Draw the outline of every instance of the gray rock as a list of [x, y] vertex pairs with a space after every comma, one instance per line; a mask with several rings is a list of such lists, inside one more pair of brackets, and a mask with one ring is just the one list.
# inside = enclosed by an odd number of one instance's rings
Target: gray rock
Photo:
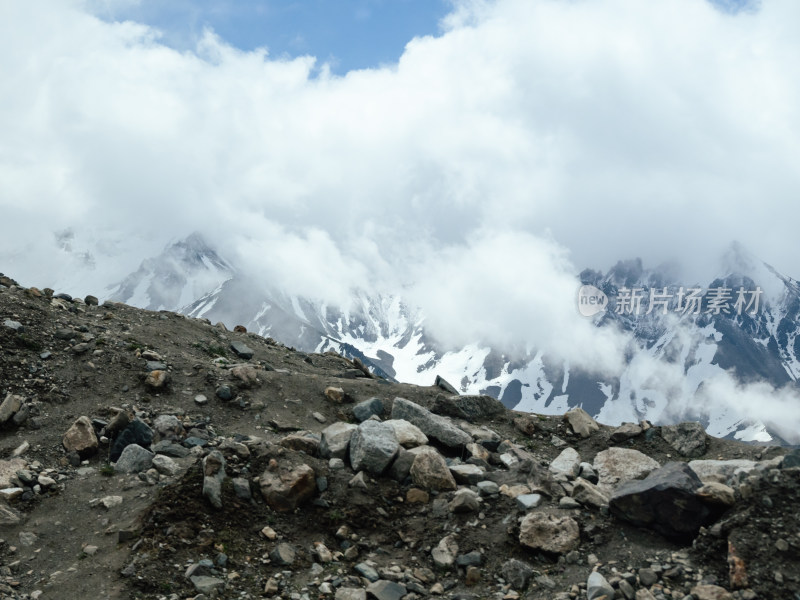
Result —
[[511, 559], [502, 564], [501, 570], [502, 577], [511, 585], [513, 589], [519, 592], [523, 592], [527, 588], [534, 573], [533, 568], [528, 564], [516, 559]]
[[515, 500], [518, 508], [526, 511], [539, 506], [542, 500], [542, 496], [539, 494], [522, 494], [517, 496]]
[[448, 467], [454, 477], [457, 483], [472, 485], [476, 485], [485, 478], [485, 469], [479, 466], [471, 464], [461, 464]]
[[233, 392], [231, 386], [224, 384], [217, 387], [215, 393], [218, 398], [223, 401], [230, 401], [233, 397]]
[[150, 372], [158, 370], [163, 371], [167, 369], [167, 365], [160, 361], [146, 361], [146, 371]]
[[24, 397], [17, 395], [8, 393], [0, 406], [0, 424], [4, 424], [13, 418], [23, 405], [24, 401]]
[[244, 343], [237, 340], [230, 343], [230, 349], [240, 358], [247, 360], [251, 359], [255, 352], [251, 349]]
[[483, 561], [483, 555], [479, 551], [475, 550], [465, 554], [459, 555], [456, 560], [456, 564], [461, 567], [474, 566], [480, 566]]
[[129, 444], [122, 452], [114, 467], [115, 472], [126, 474], [138, 473], [149, 469], [152, 465], [153, 453], [137, 444]]
[[572, 491], [572, 497], [582, 505], [597, 508], [608, 505], [609, 499], [599, 488], [588, 481], [583, 479], [579, 479], [575, 481]]
[[456, 426], [448, 418], [436, 415], [419, 405], [399, 397], [394, 399], [391, 415], [392, 419], [403, 419], [415, 425], [428, 437], [441, 444], [450, 448], [460, 448], [473, 441], [470, 435]]
[[564, 475], [570, 479], [574, 479], [578, 475], [581, 462], [580, 456], [576, 450], [570, 447], [563, 450], [551, 463], [549, 467], [550, 472], [555, 475]]
[[174, 415], [158, 415], [153, 422], [153, 428], [154, 439], [158, 441], [163, 440], [171, 440], [180, 439], [184, 433], [184, 429], [180, 420]]
[[5, 319], [3, 323], [4, 327], [8, 328], [18, 333], [24, 332], [24, 326], [19, 322], [9, 319]]
[[249, 480], [243, 477], [237, 477], [232, 480], [233, 487], [235, 495], [239, 498], [245, 500], [251, 500], [252, 496]]
[[377, 571], [373, 567], [363, 561], [362, 563], [355, 564], [354, 569], [357, 573], [371, 582], [378, 581], [380, 577]]
[[328, 426], [322, 431], [320, 444], [319, 453], [322, 458], [338, 458], [343, 459], [348, 456], [348, 453], [351, 437], [358, 427], [353, 424], [341, 422], [337, 422]]
[[366, 590], [355, 588], [340, 587], [336, 591], [335, 596], [335, 600], [367, 600]]
[[167, 456], [163, 455], [157, 454], [152, 458], [152, 466], [160, 473], [167, 476], [175, 476], [180, 470], [180, 466], [173, 460]]
[[398, 419], [391, 419], [383, 422], [394, 429], [396, 438], [402, 447], [406, 448], [412, 448], [428, 444], [428, 438], [419, 428], [406, 420]]
[[353, 416], [360, 422], [366, 421], [373, 416], [381, 416], [384, 410], [384, 406], [383, 402], [380, 398], [374, 397], [361, 402], [353, 406]]
[[565, 413], [564, 419], [567, 420], [574, 433], [585, 439], [589, 437], [591, 433], [598, 430], [599, 426], [595, 420], [584, 410], [579, 406]]
[[658, 462], [637, 450], [613, 447], [596, 454], [594, 466], [599, 478], [598, 486], [603, 493], [610, 493], [615, 487], [624, 482], [643, 478], [660, 466]]
[[448, 506], [449, 510], [454, 513], [465, 513], [477, 511], [480, 507], [481, 500], [478, 494], [470, 489], [465, 488], [457, 491]]
[[264, 471], [260, 479], [260, 491], [267, 504], [274, 510], [278, 512], [285, 512], [293, 510], [300, 504], [313, 497], [317, 489], [315, 471], [309, 466], [304, 464], [296, 467], [290, 471], [277, 469]]
[[500, 414], [504, 414], [506, 410], [504, 406], [499, 400], [487, 395], [475, 395], [463, 396], [457, 395], [448, 397], [439, 396], [434, 403], [432, 410], [436, 414], [472, 421], [489, 418]]
[[540, 512], [529, 512], [520, 524], [519, 542], [530, 548], [556, 554], [563, 554], [577, 548], [580, 542], [579, 527], [576, 521], [568, 516], [558, 517]]
[[730, 460], [693, 460], [688, 463], [690, 468], [695, 472], [702, 481], [707, 482], [715, 482], [726, 483], [739, 473], [747, 474], [756, 469], [759, 463], [755, 461], [743, 459], [732, 459]]
[[398, 451], [399, 446], [392, 427], [376, 421], [369, 420], [360, 424], [351, 437], [349, 455], [352, 468], [357, 471], [364, 470], [371, 474], [376, 476], [380, 475], [388, 468]]
[[800, 467], [800, 448], [795, 448], [795, 449], [786, 454], [783, 458], [781, 468], [786, 469], [791, 468]]
[[591, 464], [587, 462], [582, 462], [579, 466], [579, 477], [588, 481], [593, 484], [597, 484], [599, 480], [598, 476]]
[[482, 496], [489, 496], [499, 494], [499, 488], [498, 484], [492, 481], [481, 481], [476, 484], [478, 488], [479, 492]]
[[687, 457], [697, 457], [701, 456], [705, 453], [708, 441], [707, 436], [703, 427], [700, 423], [694, 422], [684, 422], [679, 424], [661, 427], [661, 436], [666, 441], [680, 454]]
[[163, 440], [151, 446], [151, 451], [155, 453], [175, 458], [183, 458], [189, 455], [189, 449], [181, 445], [168, 440]]
[[270, 558], [273, 563], [282, 566], [289, 566], [293, 564], [296, 558], [296, 552], [290, 544], [286, 543], [279, 543], [270, 553]]
[[403, 585], [392, 581], [384, 580], [379, 580], [372, 583], [368, 586], [366, 591], [377, 600], [399, 600], [407, 594], [407, 588]]
[[589, 576], [587, 582], [587, 600], [597, 600], [601, 598], [605, 600], [613, 600], [615, 592], [614, 588], [609, 583], [601, 573], [594, 571]]
[[618, 444], [640, 435], [644, 431], [640, 425], [631, 423], [624, 423], [613, 431], [610, 437], [610, 441], [615, 444]]
[[440, 568], [448, 568], [453, 567], [459, 548], [454, 534], [450, 534], [440, 540], [438, 544], [431, 551], [432, 557], [435, 565]]
[[620, 486], [610, 498], [609, 506], [612, 514], [637, 526], [650, 528], [675, 541], [688, 542], [696, 535], [700, 527], [709, 523], [712, 512], [706, 504], [694, 494], [702, 486], [702, 482], [687, 464], [672, 462], [653, 472], [642, 481], [630, 481]]
[[454, 395], [458, 395], [459, 391], [452, 385], [443, 378], [441, 376], [437, 375], [435, 379], [434, 386], [441, 388], [449, 393]]
[[402, 446], [398, 449], [398, 453], [387, 472], [388, 477], [398, 482], [404, 482], [410, 475], [411, 468], [413, 465], [416, 455], [406, 450]]

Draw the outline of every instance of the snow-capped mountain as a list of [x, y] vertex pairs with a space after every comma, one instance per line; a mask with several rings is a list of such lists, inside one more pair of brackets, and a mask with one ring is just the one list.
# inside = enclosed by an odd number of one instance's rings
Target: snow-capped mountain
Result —
[[[488, 393], [514, 409], [555, 415], [579, 405], [605, 423], [645, 419], [661, 424], [687, 419], [701, 420], [713, 435], [760, 441], [788, 436], [768, 418], [753, 418], [754, 411], [724, 401], [717, 382], [724, 381], [737, 385], [764, 384], [770, 389], [796, 390], [800, 364], [800, 285], [734, 246], [721, 276], [703, 286], [681, 284], [670, 267], [645, 269], [639, 260], [620, 262], [605, 274], [587, 269], [576, 280], [576, 292], [581, 283], [595, 286], [609, 298], [608, 309], [594, 318], [597, 327], [616, 327], [630, 338], [629, 360], [621, 373], [602, 376], [586, 373], [548, 355], [546, 348], [511, 351], [477, 343], [458, 348], [443, 348], [426, 331], [424, 316], [397, 297], [357, 292], [349, 309], [290, 295], [253, 282], [217, 254], [197, 235], [167, 248], [161, 256], [146, 261], [118, 286], [111, 297], [142, 307], [174, 310], [231, 326], [238, 324], [309, 353], [332, 349], [363, 360], [380, 375], [400, 381], [430, 386], [439, 374], [464, 393]], [[728, 290], [724, 310], [718, 290]], [[638, 310], [633, 312], [630, 295], [639, 299]], [[757, 294], [757, 307], [751, 302]]]

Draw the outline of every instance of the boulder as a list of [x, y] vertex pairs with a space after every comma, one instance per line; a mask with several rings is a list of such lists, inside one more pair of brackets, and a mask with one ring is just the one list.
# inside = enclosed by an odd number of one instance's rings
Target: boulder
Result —
[[618, 485], [627, 481], [643, 478], [660, 466], [658, 462], [637, 450], [613, 447], [598, 453], [595, 458], [593, 465], [599, 479], [598, 486], [602, 492], [609, 493]]
[[345, 391], [340, 387], [329, 386], [324, 390], [324, 394], [327, 399], [337, 404], [341, 404], [345, 402], [347, 398]]
[[230, 369], [231, 378], [236, 382], [239, 387], [247, 389], [260, 386], [261, 382], [258, 376], [258, 372], [256, 368], [249, 364], [236, 365]]
[[577, 435], [584, 439], [589, 437], [591, 433], [598, 430], [599, 426], [595, 420], [584, 410], [579, 406], [565, 413], [564, 419], [567, 420], [573, 432]]
[[406, 448], [411, 448], [428, 444], [428, 438], [420, 428], [405, 420], [401, 419], [391, 419], [384, 422], [385, 424], [390, 426], [394, 429], [395, 435], [400, 445]]
[[138, 473], [149, 469], [152, 465], [152, 461], [154, 454], [148, 450], [136, 444], [129, 444], [122, 452], [114, 467], [115, 472], [126, 474]]
[[380, 398], [374, 397], [361, 402], [353, 406], [353, 416], [360, 422], [365, 421], [373, 416], [381, 416], [384, 410], [384, 406], [383, 402]]
[[540, 512], [532, 512], [527, 514], [520, 524], [519, 542], [530, 548], [556, 554], [563, 554], [578, 547], [580, 540], [579, 527], [577, 522], [569, 516], [560, 517]]
[[306, 431], [301, 431], [289, 435], [283, 438], [279, 443], [282, 446], [297, 451], [303, 452], [310, 456], [315, 456], [319, 453], [321, 444], [321, 438], [316, 434]]
[[392, 419], [403, 419], [418, 427], [423, 433], [434, 441], [450, 448], [461, 448], [473, 441], [470, 435], [452, 423], [448, 418], [437, 415], [419, 405], [399, 397], [394, 399], [391, 415]]
[[449, 469], [445, 460], [435, 449], [427, 446], [423, 446], [413, 450], [418, 450], [412, 464], [410, 471], [411, 478], [415, 485], [431, 490], [455, 490], [457, 487], [455, 480]]
[[369, 595], [377, 600], [399, 600], [407, 594], [407, 588], [403, 585], [394, 581], [384, 580], [378, 580], [370, 584], [366, 590]]
[[284, 512], [294, 510], [298, 505], [312, 497], [315, 493], [317, 488], [314, 470], [310, 466], [303, 464], [289, 471], [278, 469], [265, 471], [259, 481], [261, 493], [268, 505], [278, 512]]
[[381, 475], [389, 466], [397, 453], [399, 446], [392, 427], [377, 421], [369, 420], [361, 423], [351, 437], [349, 455], [352, 468], [356, 471], [363, 470], [375, 476]]
[[610, 441], [615, 444], [619, 444], [638, 436], [644, 431], [640, 425], [631, 423], [624, 423], [613, 431], [610, 437]]
[[574, 482], [572, 493], [572, 497], [583, 505], [590, 507], [599, 508], [609, 504], [609, 499], [599, 488], [588, 481], [589, 480], [579, 479]]
[[602, 574], [597, 571], [593, 571], [588, 578], [586, 587], [587, 591], [587, 600], [612, 600], [615, 596], [615, 590]]
[[175, 415], [158, 415], [153, 422], [153, 437], [156, 441], [165, 440], [173, 440], [180, 439], [184, 433], [184, 429], [180, 420]]
[[470, 485], [474, 485], [483, 480], [485, 475], [485, 469], [479, 466], [470, 464], [461, 464], [448, 467], [453, 475], [457, 483]]
[[693, 460], [688, 463], [689, 467], [694, 471], [703, 482], [715, 482], [725, 483], [731, 480], [731, 478], [740, 473], [748, 473], [756, 469], [758, 465], [756, 461], [741, 459], [733, 459], [729, 460]]
[[320, 444], [319, 453], [322, 458], [338, 458], [343, 459], [347, 456], [352, 435], [359, 426], [343, 422], [336, 422], [327, 427], [322, 431]]
[[438, 387], [447, 392], [454, 395], [458, 395], [459, 391], [451, 384], [443, 378], [441, 376], [437, 375], [434, 382], [434, 386]]
[[80, 416], [72, 425], [63, 436], [62, 443], [67, 452], [77, 452], [83, 458], [90, 456], [97, 452], [99, 444], [98, 440], [93, 428], [91, 420], [85, 416]]
[[236, 356], [245, 360], [248, 360], [252, 358], [255, 352], [250, 348], [243, 342], [237, 340], [230, 343], [230, 348]]
[[471, 395], [465, 396], [457, 395], [447, 397], [439, 396], [434, 403], [432, 408], [432, 412], [442, 415], [473, 421], [489, 418], [497, 415], [504, 414], [506, 409], [500, 401], [488, 395]]
[[574, 448], [569, 447], [564, 449], [551, 463], [548, 470], [555, 475], [565, 475], [570, 479], [574, 479], [578, 475], [581, 462], [580, 456]]
[[457, 557], [459, 548], [455, 535], [451, 534], [440, 540], [438, 544], [433, 548], [431, 552], [434, 563], [437, 567], [445, 569], [453, 566]]
[[660, 431], [662, 438], [668, 443], [681, 455], [687, 457], [697, 457], [705, 455], [708, 439], [702, 424], [695, 422], [685, 422], [675, 425], [663, 426]]
[[653, 529], [668, 538], [680, 542], [688, 542], [696, 535], [700, 527], [711, 522], [712, 510], [695, 494], [702, 484], [699, 478], [686, 463], [671, 462], [649, 474], [643, 481], [630, 481], [619, 486], [610, 498], [609, 506], [612, 514], [637, 526]]
[[409, 477], [412, 465], [416, 457], [416, 455], [406, 450], [400, 445], [398, 452], [387, 473], [388, 477], [398, 482], [402, 483]]
[[145, 423], [138, 418], [128, 423], [115, 440], [110, 451], [110, 459], [113, 463], [117, 461], [126, 447], [132, 444], [135, 444], [144, 448], [149, 448], [153, 440], [154, 434], [153, 430]]

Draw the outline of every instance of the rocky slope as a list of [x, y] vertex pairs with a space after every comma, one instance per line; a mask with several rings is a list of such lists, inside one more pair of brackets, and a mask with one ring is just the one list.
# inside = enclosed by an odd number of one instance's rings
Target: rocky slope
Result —
[[115, 303], [96, 304], [93, 296], [81, 300], [20, 286], [0, 276], [0, 598], [289, 598], [356, 599], [489, 598], [764, 599], [800, 597], [800, 521], [795, 510], [800, 492], [800, 454], [777, 447], [757, 447], [709, 437], [697, 423], [655, 428], [646, 422], [613, 428], [600, 425], [579, 409], [557, 417], [513, 412], [489, 396], [454, 396], [445, 382], [429, 387], [393, 383], [373, 375], [360, 363], [333, 353], [302, 353], [243, 330], [233, 331], [171, 312], [150, 312]]

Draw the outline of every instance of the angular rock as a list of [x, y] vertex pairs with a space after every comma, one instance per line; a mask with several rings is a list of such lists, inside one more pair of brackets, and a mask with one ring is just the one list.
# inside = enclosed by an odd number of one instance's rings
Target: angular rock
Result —
[[414, 459], [410, 471], [411, 478], [415, 485], [419, 486], [426, 489], [443, 491], [456, 489], [457, 485], [453, 476], [450, 471], [444, 458], [433, 448], [427, 446], [423, 446], [413, 450], [418, 451]]
[[215, 394], [220, 400], [225, 401], [230, 401], [233, 397], [233, 392], [230, 386], [226, 384], [222, 384], [215, 389]]
[[282, 470], [271, 471], [267, 470], [263, 473], [259, 481], [261, 493], [268, 505], [278, 512], [284, 512], [294, 510], [298, 505], [312, 497], [316, 491], [316, 480], [314, 471], [310, 466], [303, 464], [290, 471]]
[[696, 491], [703, 485], [696, 474], [684, 463], [671, 462], [647, 476], [644, 480], [627, 482], [618, 487], [611, 497], [609, 504], [612, 514], [635, 525], [652, 529], [671, 539], [681, 542], [687, 542], [696, 535], [700, 527], [709, 523], [712, 513], [708, 506], [696, 496]]
[[418, 427], [426, 436], [441, 444], [450, 448], [460, 448], [473, 441], [470, 435], [453, 424], [449, 419], [433, 413], [421, 406], [402, 398], [398, 397], [394, 399], [391, 415], [392, 419], [403, 419]]
[[434, 563], [437, 567], [446, 569], [454, 565], [459, 548], [455, 535], [451, 534], [440, 540], [438, 544], [433, 548], [431, 552]]
[[258, 376], [258, 370], [253, 366], [249, 364], [245, 364], [235, 366], [230, 369], [230, 375], [236, 382], [239, 387], [247, 389], [248, 388], [254, 388], [260, 386], [261, 382]]
[[374, 397], [361, 402], [353, 406], [353, 416], [360, 422], [365, 421], [373, 416], [381, 416], [384, 411], [384, 406], [383, 402], [380, 398]]
[[434, 386], [442, 389], [449, 393], [454, 395], [458, 395], [459, 393], [457, 389], [443, 378], [441, 376], [437, 375], [434, 382]]
[[152, 460], [152, 466], [160, 473], [167, 476], [175, 476], [180, 470], [180, 466], [172, 459], [164, 455], [156, 454]]
[[644, 431], [640, 425], [631, 423], [624, 423], [613, 431], [610, 437], [610, 441], [615, 444], [618, 444], [640, 435]]
[[387, 425], [391, 426], [394, 430], [396, 438], [401, 445], [406, 448], [411, 448], [426, 445], [429, 441], [427, 437], [418, 427], [407, 421], [402, 419], [391, 419], [383, 422]]
[[735, 493], [732, 488], [724, 484], [717, 482], [709, 482], [701, 486], [696, 492], [697, 497], [705, 503], [725, 509], [731, 506], [735, 503]]
[[515, 500], [518, 508], [526, 511], [537, 507], [541, 504], [542, 500], [542, 496], [539, 494], [522, 494], [517, 496]]
[[599, 485], [601, 492], [608, 493], [620, 484], [629, 481], [643, 478], [660, 466], [658, 462], [637, 450], [613, 447], [596, 454], [593, 467], [599, 476]]
[[600, 428], [597, 423], [586, 411], [579, 407], [577, 407], [564, 414], [564, 419], [567, 420], [573, 432], [583, 438], [588, 438], [592, 432], [596, 431]]
[[688, 457], [697, 457], [701, 456], [705, 453], [708, 441], [707, 435], [702, 425], [696, 422], [685, 422], [675, 425], [663, 426], [660, 431], [663, 439], [669, 443], [680, 455]]
[[379, 580], [370, 584], [366, 589], [367, 593], [377, 600], [399, 600], [407, 594], [407, 588], [402, 584], [386, 580]]
[[237, 340], [230, 343], [230, 349], [240, 358], [247, 360], [251, 359], [254, 355], [254, 351], [250, 348], [243, 342]]
[[362, 576], [371, 582], [377, 581], [380, 577], [378, 573], [373, 567], [366, 563], [362, 562], [355, 565], [354, 570]]
[[218, 450], [214, 450], [207, 455], [203, 460], [203, 487], [202, 492], [204, 497], [216, 508], [222, 508], [222, 485], [226, 476], [225, 468], [226, 462], [222, 453]]
[[126, 447], [132, 444], [138, 445], [144, 448], [149, 448], [153, 440], [154, 433], [150, 427], [138, 418], [128, 424], [117, 437], [112, 446], [110, 454], [110, 459], [113, 463], [117, 461]]
[[328, 426], [322, 431], [320, 444], [319, 453], [322, 458], [338, 458], [343, 459], [348, 456], [351, 437], [358, 427], [353, 424], [342, 422], [337, 422]]
[[397, 453], [399, 446], [392, 427], [380, 422], [369, 420], [360, 424], [351, 437], [349, 455], [352, 468], [357, 471], [364, 470], [375, 476], [381, 475], [389, 466]]
[[757, 468], [759, 463], [755, 461], [743, 459], [732, 459], [730, 460], [693, 460], [688, 463], [689, 467], [695, 472], [702, 481], [707, 482], [716, 481], [722, 483], [728, 482], [731, 478], [740, 473], [749, 473]]
[[716, 585], [703, 584], [693, 587], [691, 590], [692, 597], [698, 600], [733, 600], [734, 596], [725, 589]]
[[406, 450], [401, 445], [398, 450], [398, 453], [387, 471], [387, 476], [396, 481], [402, 483], [409, 477], [411, 468], [415, 459], [416, 455]]
[[534, 569], [525, 562], [515, 559], [509, 559], [502, 565], [501, 570], [502, 577], [511, 585], [513, 589], [519, 592], [523, 592], [527, 588], [534, 573]]
[[587, 582], [587, 600], [597, 600], [602, 598], [604, 600], [612, 600], [615, 596], [615, 590], [601, 573], [594, 571], [589, 575]]
[[115, 472], [126, 474], [138, 473], [149, 469], [152, 465], [152, 461], [154, 454], [148, 450], [136, 444], [131, 444], [125, 448], [116, 462], [114, 468]]
[[485, 475], [485, 469], [479, 466], [470, 464], [461, 464], [448, 467], [453, 475], [457, 483], [471, 485], [475, 485], [484, 479]]
[[608, 505], [610, 499], [596, 486], [587, 480], [579, 479], [575, 481], [572, 491], [572, 497], [582, 505], [597, 508]]
[[8, 393], [0, 406], [0, 425], [4, 424], [11, 420], [22, 407], [24, 402], [24, 397], [17, 395]]
[[[15, 478], [18, 477], [18, 473], [26, 468], [26, 462], [20, 458], [14, 458], [6, 460], [0, 460], [0, 488], [7, 488], [16, 485], [14, 482]], [[35, 476], [32, 472], [31, 477]]]
[[279, 442], [281, 446], [305, 453], [310, 456], [315, 456], [319, 453], [321, 444], [321, 437], [308, 431], [301, 431], [288, 435]]
[[289, 566], [293, 564], [296, 558], [296, 551], [289, 543], [279, 543], [270, 553], [270, 558], [274, 564], [282, 566]]
[[341, 587], [336, 590], [335, 596], [335, 600], [367, 600], [366, 590], [355, 588]]
[[153, 436], [156, 441], [165, 440], [171, 440], [180, 439], [184, 433], [183, 423], [174, 415], [158, 415], [153, 422]]
[[480, 508], [481, 500], [478, 494], [469, 489], [465, 488], [457, 491], [448, 506], [449, 510], [454, 513], [465, 513], [477, 511]]
[[7, 505], [5, 502], [0, 502], [0, 526], [5, 525], [11, 526], [19, 524], [22, 520], [22, 515], [16, 510]]
[[556, 554], [563, 554], [578, 547], [580, 540], [578, 523], [570, 517], [558, 517], [539, 512], [531, 512], [526, 515], [520, 525], [519, 542], [530, 548]]
[[579, 466], [579, 477], [588, 481], [593, 484], [597, 484], [599, 480], [598, 476], [591, 464], [586, 462], [582, 462]]
[[497, 415], [504, 414], [506, 409], [500, 401], [488, 395], [473, 395], [465, 396], [458, 395], [447, 397], [439, 396], [434, 403], [432, 411], [437, 414], [472, 421], [490, 418]]
[[570, 479], [574, 479], [578, 475], [581, 462], [580, 454], [573, 448], [570, 447], [565, 449], [550, 463], [549, 470], [552, 474], [557, 475], [561, 474], [566, 476]]
[[80, 416], [72, 425], [63, 436], [62, 443], [67, 452], [77, 452], [81, 458], [86, 458], [96, 453], [99, 443], [90, 419], [85, 416]]
[[800, 467], [800, 448], [796, 448], [785, 455], [782, 462], [781, 468], [786, 469], [791, 468]]

